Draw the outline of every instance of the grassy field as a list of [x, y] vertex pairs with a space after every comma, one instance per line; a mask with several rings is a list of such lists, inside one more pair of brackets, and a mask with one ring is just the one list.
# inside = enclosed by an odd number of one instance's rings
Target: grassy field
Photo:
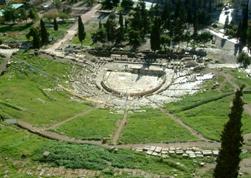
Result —
[[57, 89], [58, 83], [67, 86], [68, 76], [71, 70], [72, 65], [57, 62], [40, 57], [36, 57], [31, 55], [20, 53], [14, 57], [14, 61], [5, 75], [1, 77], [0, 84], [0, 109], [5, 116], [12, 118], [21, 119], [29, 122], [35, 125], [49, 125], [68, 118], [77, 113], [90, 107], [83, 103], [77, 102], [71, 99], [64, 91]]
[[[177, 157], [172, 157], [162, 160], [158, 158], [148, 156], [125, 149], [119, 149], [117, 153], [101, 147], [89, 145], [78, 145], [61, 143], [52, 141], [35, 136], [29, 133], [16, 128], [7, 126], [0, 124], [0, 133], [1, 137], [0, 148], [0, 177], [4, 174], [5, 170], [8, 170], [10, 177], [28, 177], [30, 176], [19, 174], [16, 169], [22, 169], [26, 167], [30, 167], [35, 166], [39, 163], [47, 163], [52, 166], [64, 166], [68, 168], [81, 168], [97, 170], [103, 170], [109, 168], [124, 168], [141, 169], [145, 171], [160, 174], [164, 173], [170, 175], [177, 174], [177, 176], [187, 178], [192, 177], [191, 174], [199, 165], [199, 163], [189, 159], [184, 159]], [[49, 156], [45, 158], [42, 155], [45, 150], [50, 152]], [[3, 166], [3, 158], [8, 159]], [[17, 163], [22, 163], [26, 163], [19, 167]]]
[[[218, 140], [220, 139], [220, 135], [223, 129], [224, 124], [225, 124], [228, 119], [228, 114], [230, 111], [230, 104], [232, 100], [232, 97], [228, 97], [223, 99], [203, 105], [200, 106], [193, 109], [178, 113], [176, 114], [183, 119], [183, 121], [201, 133], [206, 137], [211, 139]], [[251, 132], [251, 119], [249, 115], [245, 114], [243, 116], [243, 129], [244, 133], [247, 133]]]
[[128, 122], [123, 133], [122, 137], [120, 141], [123, 143], [146, 143], [171, 142], [179, 140], [180, 141], [196, 140], [196, 138], [191, 135], [187, 130], [178, 125], [163, 113], [157, 110], [149, 109], [148, 108], [146, 112], [139, 113], [135, 113], [130, 115], [129, 116]]
[[[195, 95], [185, 97], [181, 100], [177, 102], [168, 104], [164, 108], [175, 114], [181, 118], [187, 124], [204, 135], [207, 138], [215, 140], [219, 140], [224, 125], [228, 119], [228, 114], [230, 111], [230, 106], [234, 95], [224, 97], [225, 94], [233, 92], [234, 90], [233, 86], [228, 82], [220, 75], [213, 81], [210, 81], [204, 86], [207, 91], [199, 93]], [[240, 86], [245, 83], [247, 91], [251, 86], [251, 80], [243, 73], [236, 70], [223, 70], [226, 74], [231, 76], [231, 82], [236, 83], [236, 85]], [[244, 133], [251, 133], [251, 118], [248, 114], [244, 113], [243, 118], [243, 129]], [[251, 94], [244, 94], [244, 101], [248, 103], [251, 102]], [[218, 88], [214, 89], [209, 88], [212, 87], [214, 82], [218, 82], [220, 84]], [[221, 100], [219, 98], [222, 96]]]
[[92, 139], [99, 140], [105, 138], [109, 139], [111, 136], [116, 127], [116, 122], [117, 120], [122, 118], [124, 116], [117, 114], [113, 114], [111, 113], [107, 110], [99, 109], [95, 109], [88, 114], [83, 116], [80, 116], [71, 121], [66, 123], [57, 129], [55, 130], [57, 131], [64, 134], [78, 138], [83, 139]]

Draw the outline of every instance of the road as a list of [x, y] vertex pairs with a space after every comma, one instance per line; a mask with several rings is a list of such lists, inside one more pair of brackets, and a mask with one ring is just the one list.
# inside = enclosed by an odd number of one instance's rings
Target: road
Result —
[[[44, 52], [52, 54], [56, 54], [56, 55], [61, 52], [55, 50], [57, 50], [58, 49], [69, 41], [73, 39], [73, 37], [77, 34], [78, 26], [78, 21], [76, 21], [72, 27], [68, 30], [66, 35], [61, 39], [55, 43], [51, 45], [48, 46], [47, 49], [43, 50]], [[93, 7], [87, 12], [81, 16], [83, 23], [85, 23], [89, 21], [93, 18], [94, 18], [97, 11], [98, 10], [99, 10], [101, 6], [102, 5], [98, 4], [97, 5]]]

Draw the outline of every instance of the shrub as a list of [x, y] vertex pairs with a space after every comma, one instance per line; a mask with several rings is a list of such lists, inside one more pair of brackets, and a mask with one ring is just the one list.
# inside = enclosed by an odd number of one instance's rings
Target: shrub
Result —
[[238, 57], [237, 60], [237, 62], [241, 64], [243, 66], [241, 67], [247, 68], [248, 64], [249, 66], [251, 62], [251, 57], [247, 54], [245, 52], [241, 52]]

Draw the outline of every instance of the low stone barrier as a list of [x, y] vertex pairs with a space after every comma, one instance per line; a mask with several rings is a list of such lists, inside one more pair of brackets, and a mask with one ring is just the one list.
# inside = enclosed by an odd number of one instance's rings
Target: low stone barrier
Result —
[[146, 146], [142, 148], [136, 148], [135, 151], [139, 152], [143, 152], [147, 154], [152, 156], [156, 156], [164, 158], [166, 158], [172, 155], [177, 155], [181, 156], [185, 158], [194, 158], [213, 157], [217, 157], [219, 153], [219, 151], [218, 149], [212, 150], [205, 150], [195, 147], [188, 148], [170, 147], [151, 146]]

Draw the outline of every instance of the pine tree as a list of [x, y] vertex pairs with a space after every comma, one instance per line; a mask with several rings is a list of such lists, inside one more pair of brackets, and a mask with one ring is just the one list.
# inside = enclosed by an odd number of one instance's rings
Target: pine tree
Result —
[[114, 12], [112, 12], [109, 17], [105, 25], [107, 36], [108, 41], [114, 41], [116, 36], [116, 20], [115, 22], [116, 16]]
[[241, 128], [242, 126], [241, 117], [242, 119], [243, 107], [244, 103], [242, 99], [243, 91], [244, 86], [240, 88], [240, 89], [236, 91], [235, 95], [229, 116], [229, 120], [225, 125], [224, 129], [221, 136], [221, 147], [218, 158], [217, 159], [217, 164], [214, 171], [214, 177], [217, 178], [236, 178], [238, 177], [239, 165], [240, 161], [241, 147], [243, 144], [243, 140]]
[[152, 27], [150, 41], [151, 45], [151, 49], [154, 51], [159, 50], [160, 48], [160, 18], [155, 18], [154, 21], [154, 23]]
[[133, 6], [134, 2], [131, 0], [122, 0], [121, 2], [121, 6], [124, 10], [125, 11], [129, 11]]
[[49, 43], [49, 34], [46, 29], [45, 26], [45, 25], [42, 19], [40, 21], [40, 28], [41, 42], [42, 45], [45, 45]]
[[124, 21], [122, 13], [120, 13], [119, 16], [119, 22], [120, 26], [117, 37], [117, 43], [120, 43], [124, 38]]
[[82, 47], [82, 43], [85, 38], [86, 34], [85, 30], [84, 25], [80, 16], [78, 18], [78, 36], [80, 43], [81, 41], [81, 45]]
[[119, 16], [119, 21], [120, 27], [124, 28], [124, 21], [122, 13], [120, 13]]
[[240, 39], [241, 49], [246, 45], [247, 39], [246, 41], [247, 37], [248, 23], [248, 0], [247, 2], [243, 7], [243, 12], [241, 24], [240, 29], [240, 33], [239, 35]]
[[59, 30], [58, 29], [58, 24], [56, 19], [55, 17], [53, 22], [54, 30], [55, 31]]
[[30, 29], [30, 32], [25, 36], [29, 39], [31, 36], [32, 38], [32, 47], [35, 49], [39, 49], [41, 45], [39, 34], [39, 33], [38, 29], [37, 29], [33, 27], [33, 28]]

